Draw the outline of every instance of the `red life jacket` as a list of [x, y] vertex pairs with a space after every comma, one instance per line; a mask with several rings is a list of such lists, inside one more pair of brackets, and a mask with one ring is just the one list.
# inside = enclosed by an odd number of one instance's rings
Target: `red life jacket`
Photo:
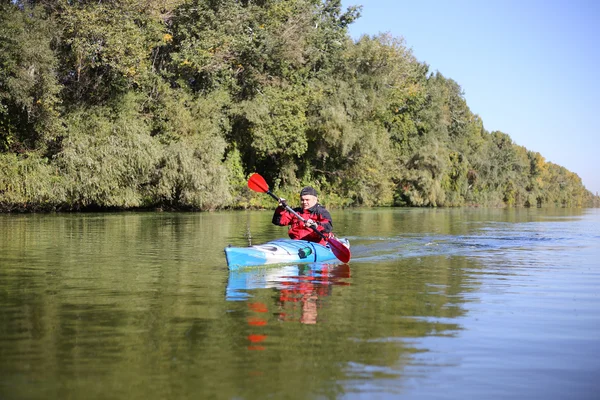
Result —
[[[291, 225], [288, 231], [289, 238], [297, 240], [306, 240], [325, 245], [326, 241], [321, 236], [314, 232], [312, 228], [305, 226], [303, 222], [290, 212], [283, 207], [279, 206], [275, 210], [272, 221], [274, 225], [283, 226]], [[307, 209], [303, 209], [299, 207], [293, 209], [305, 220], [311, 219], [317, 223], [317, 229], [326, 236], [332, 231], [332, 221], [331, 216], [327, 209], [319, 204]]]

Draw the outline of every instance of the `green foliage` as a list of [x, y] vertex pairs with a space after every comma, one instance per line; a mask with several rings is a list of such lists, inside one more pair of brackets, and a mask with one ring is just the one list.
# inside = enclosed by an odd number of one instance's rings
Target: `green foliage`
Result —
[[187, 207], [199, 209], [213, 209], [227, 203], [229, 199], [226, 168], [221, 162], [225, 141], [211, 136], [210, 125], [201, 125], [202, 119], [190, 120], [189, 108], [171, 118], [173, 130], [156, 136], [150, 136], [150, 121], [138, 112], [139, 100], [133, 96], [128, 96], [113, 107], [96, 107], [71, 114], [68, 124], [69, 129], [62, 142], [62, 150], [57, 156], [57, 164], [68, 178], [66, 186], [70, 203], [76, 208], [95, 206], [125, 208], [150, 206]]
[[0, 9], [0, 151], [20, 152], [45, 148], [61, 131], [59, 116], [60, 104], [59, 93], [61, 89], [55, 72], [58, 61], [52, 49], [52, 42], [56, 40], [54, 33], [57, 29], [55, 22], [39, 7], [22, 10], [11, 4], [1, 4]]
[[50, 211], [58, 208], [66, 202], [66, 194], [63, 184], [63, 179], [49, 162], [35, 153], [29, 153], [24, 155], [8, 154], [0, 154], [0, 212], [15, 211]]
[[463, 154], [458, 152], [451, 152], [448, 156], [448, 165], [444, 173], [441, 184], [441, 188], [446, 194], [446, 200], [443, 204], [450, 206], [456, 206], [464, 204], [464, 200], [468, 193], [469, 187], [469, 181], [468, 177], [469, 169], [469, 164]]
[[76, 104], [102, 104], [144, 83], [151, 69], [153, 49], [161, 44], [163, 37], [161, 23], [151, 12], [152, 8], [148, 9], [137, 1], [122, 1], [114, 3], [77, 3], [65, 6], [59, 18], [63, 30], [59, 50], [62, 57], [61, 74], [63, 78], [65, 94], [69, 102]]
[[[160, 203], [173, 207], [190, 207], [196, 209], [213, 209], [229, 204], [231, 200], [228, 179], [228, 166], [222, 162], [227, 143], [225, 141], [221, 132], [227, 127], [227, 122], [222, 110], [229, 100], [226, 92], [216, 91], [204, 96], [195, 97], [186, 92], [174, 91], [167, 87], [162, 87], [155, 102], [151, 107], [154, 115], [153, 126], [154, 137], [162, 142], [163, 147], [152, 182], [152, 198]], [[234, 169], [233, 173], [240, 173]]]
[[160, 153], [159, 143], [148, 134], [148, 121], [137, 112], [135, 98], [128, 97], [113, 107], [96, 107], [78, 110], [70, 114], [67, 123], [68, 129], [62, 141], [62, 148], [56, 157], [56, 163], [65, 177], [68, 201], [76, 209], [100, 205], [106, 207], [127, 208], [144, 206], [144, 189], [150, 182], [156, 161]]
[[307, 151], [307, 138], [303, 135], [307, 128], [306, 121], [304, 96], [299, 88], [290, 88], [268, 87], [263, 94], [251, 100], [241, 102], [237, 109], [238, 118], [245, 118], [247, 127], [246, 131], [249, 135], [250, 146], [257, 159], [272, 158], [284, 161], [289, 158], [301, 156]]
[[600, 199], [585, 189], [577, 175], [512, 142], [509, 134], [485, 131], [482, 119], [470, 111], [460, 85], [418, 61], [402, 39], [383, 34], [352, 41], [346, 29], [359, 15], [360, 8], [342, 9], [340, 0], [172, 0], [76, 1], [57, 0], [40, 2], [14, 1], [0, 7], [0, 210], [55, 210], [151, 207], [206, 210], [229, 207], [273, 207], [270, 199], [247, 189], [247, 177], [259, 171], [282, 196], [294, 199], [303, 184], [318, 187], [321, 200], [330, 207], [359, 205], [374, 206], [582, 206], [600, 203]]
[[228, 203], [230, 197], [229, 192], [227, 171], [224, 165], [215, 162], [216, 145], [210, 141], [204, 141], [198, 137], [190, 137], [169, 145], [164, 149], [159, 167], [154, 178], [152, 193], [162, 203], [170, 206], [181, 207], [190, 207], [196, 209], [211, 210]]

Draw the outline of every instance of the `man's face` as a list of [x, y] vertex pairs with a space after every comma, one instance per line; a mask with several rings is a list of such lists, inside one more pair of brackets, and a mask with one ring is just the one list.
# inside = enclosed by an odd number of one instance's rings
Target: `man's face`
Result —
[[300, 197], [300, 202], [303, 209], [308, 209], [314, 206], [317, 202], [317, 197], [312, 195], [304, 195]]

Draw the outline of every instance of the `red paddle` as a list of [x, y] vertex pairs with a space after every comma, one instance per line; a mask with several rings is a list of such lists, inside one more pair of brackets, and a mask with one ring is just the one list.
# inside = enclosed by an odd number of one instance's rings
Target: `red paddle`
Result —
[[[329, 243], [333, 253], [338, 259], [344, 263], [348, 263], [351, 257], [350, 250], [340, 242], [334, 238], [330, 238], [326, 236], [315, 227], [311, 226], [312, 229], [325, 240]], [[248, 187], [253, 191], [266, 193], [279, 202], [281, 200], [277, 196], [270, 191], [268, 185], [263, 177], [257, 173], [255, 173], [248, 179]], [[290, 207], [286, 205], [286, 210], [290, 212], [303, 222], [307, 221], [303, 218]]]

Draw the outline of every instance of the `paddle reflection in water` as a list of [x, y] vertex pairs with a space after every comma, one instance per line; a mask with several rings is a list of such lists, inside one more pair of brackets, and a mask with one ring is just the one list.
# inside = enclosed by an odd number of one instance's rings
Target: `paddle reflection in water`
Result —
[[[336, 264], [317, 263], [309, 264], [230, 271], [226, 292], [226, 299], [230, 301], [248, 301], [249, 315], [247, 319], [248, 325], [253, 328], [252, 333], [248, 335], [249, 350], [264, 350], [264, 342], [267, 338], [266, 334], [262, 333], [260, 328], [268, 324], [267, 315], [270, 311], [279, 321], [292, 322], [299, 322], [303, 324], [315, 324], [319, 321], [318, 317], [319, 309], [324, 305], [320, 300], [332, 294], [333, 286], [340, 285], [351, 285], [346, 279], [350, 277], [350, 267], [346, 264]], [[275, 289], [277, 293], [269, 311], [269, 305], [261, 301], [251, 301], [263, 289]]]

